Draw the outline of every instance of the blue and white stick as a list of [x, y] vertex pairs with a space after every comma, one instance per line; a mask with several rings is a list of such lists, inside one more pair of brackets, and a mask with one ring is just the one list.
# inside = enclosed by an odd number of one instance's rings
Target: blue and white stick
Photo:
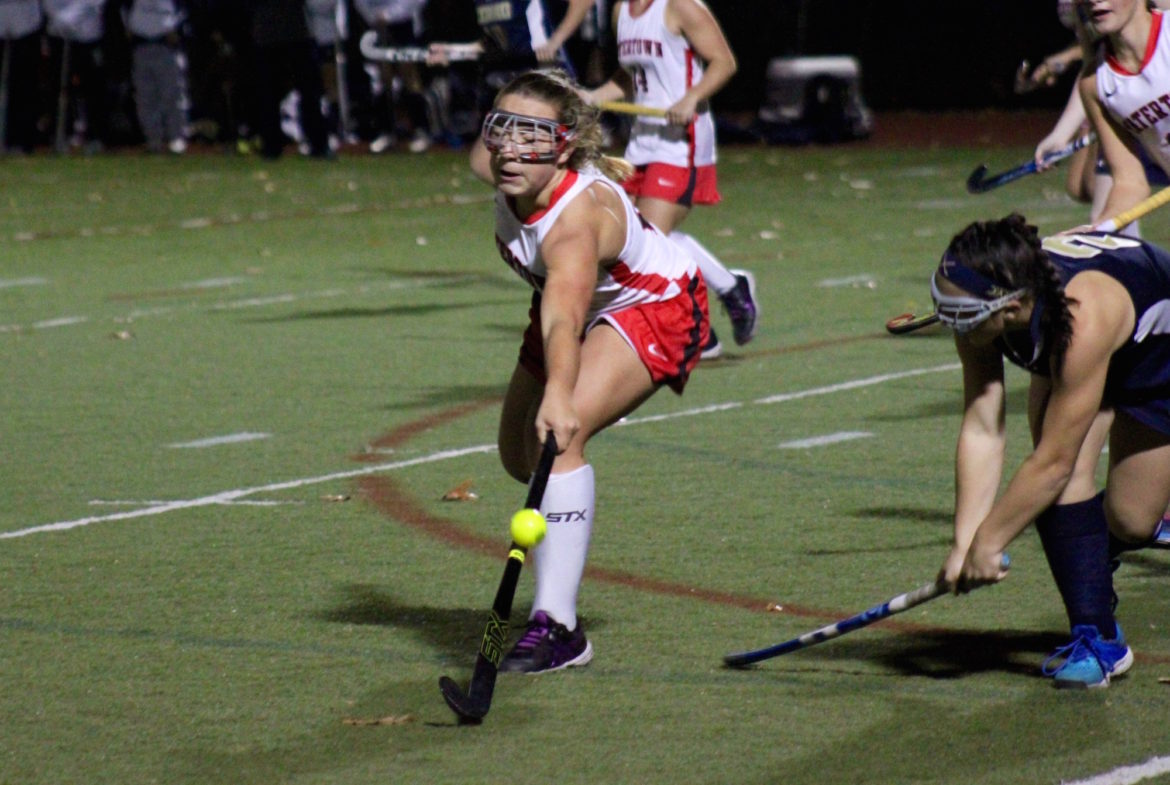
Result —
[[[861, 628], [928, 601], [948, 592], [946, 585], [940, 581], [933, 581], [911, 591], [898, 595], [883, 603], [874, 606], [858, 614], [802, 635], [796, 638], [765, 648], [726, 655], [723, 663], [730, 667], [742, 668], [755, 663], [815, 645]], [[1004, 553], [1001, 568], [1006, 571], [1010, 566], [1010, 558]]]

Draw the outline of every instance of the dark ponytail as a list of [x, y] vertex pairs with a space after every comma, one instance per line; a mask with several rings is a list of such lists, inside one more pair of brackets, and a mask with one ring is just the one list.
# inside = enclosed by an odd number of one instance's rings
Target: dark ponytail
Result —
[[946, 252], [966, 266], [978, 272], [1009, 290], [1025, 289], [1035, 302], [1044, 304], [1041, 320], [1041, 330], [1053, 359], [1054, 371], [1059, 372], [1072, 336], [1072, 317], [1061, 279], [1055, 267], [1044, 250], [1036, 227], [1027, 224], [1023, 216], [1014, 213], [1000, 220], [972, 223], [953, 238]]

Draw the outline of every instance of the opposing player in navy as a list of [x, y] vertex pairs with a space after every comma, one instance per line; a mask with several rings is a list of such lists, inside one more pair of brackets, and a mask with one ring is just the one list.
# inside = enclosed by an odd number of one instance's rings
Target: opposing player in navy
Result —
[[[971, 224], [951, 241], [932, 280], [932, 293], [941, 322], [952, 327], [963, 368], [965, 406], [956, 455], [955, 544], [940, 573], [958, 592], [1001, 580], [1007, 574], [1000, 561], [1007, 546], [1033, 519], [1069, 617], [1073, 640], [1046, 660], [1044, 670], [1059, 686], [1102, 687], [1129, 668], [1134, 658], [1114, 618], [1111, 560], [1119, 552], [1152, 544], [1170, 496], [1170, 253], [1139, 240], [1098, 232], [1064, 234], [1044, 239], [1018, 214], [999, 220]], [[997, 499], [1004, 458], [1004, 357], [1032, 373], [1028, 413], [1035, 447]], [[1095, 464], [1105, 436], [1093, 423], [1102, 408], [1114, 409], [1106, 489], [1101, 494], [1077, 467]]]
[[708, 336], [706, 288], [693, 259], [640, 215], [617, 181], [629, 175], [628, 163], [601, 155], [602, 136], [598, 110], [584, 103], [575, 84], [561, 73], [537, 71], [520, 76], [504, 87], [484, 122], [481, 136], [491, 157], [474, 173], [495, 186], [496, 244], [504, 261], [534, 289], [530, 319], [505, 398], [499, 428], [499, 453], [508, 473], [526, 483], [535, 465], [538, 446], [552, 432], [561, 451], [554, 463], [541, 508], [549, 524], [545, 538], [534, 550], [535, 597], [527, 631], [501, 664], [501, 670], [540, 673], [588, 663], [594, 652], [577, 617], [577, 592], [582, 579], [594, 516], [594, 473], [584, 454], [586, 441], [635, 409], [663, 385], [680, 394]]

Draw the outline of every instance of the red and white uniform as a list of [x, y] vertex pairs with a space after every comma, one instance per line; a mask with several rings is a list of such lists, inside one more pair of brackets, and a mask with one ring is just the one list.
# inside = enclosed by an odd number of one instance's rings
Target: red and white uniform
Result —
[[[637, 16], [630, 15], [629, 3], [620, 3], [617, 27], [618, 58], [620, 66], [630, 74], [634, 85], [634, 101], [639, 104], [664, 109], [676, 104], [703, 75], [703, 64], [684, 36], [673, 34], [667, 29], [664, 18], [667, 0], [654, 0]], [[687, 168], [713, 165], [716, 161], [715, 127], [711, 112], [706, 108], [686, 127], [670, 125], [664, 118], [639, 116], [633, 124], [625, 158], [635, 165], [661, 163]]]
[[[594, 183], [601, 183], [617, 192], [624, 208], [626, 227], [625, 243], [618, 259], [607, 267], [598, 266], [597, 283], [587, 312], [585, 333], [601, 321], [611, 324], [636, 351], [657, 382], [668, 384], [678, 392], [699, 357], [699, 352], [708, 335], [706, 288], [691, 256], [642, 217], [620, 186], [594, 171], [569, 171], [553, 193], [549, 206], [523, 220], [517, 216], [510, 198], [497, 192], [495, 203], [497, 247], [504, 261], [539, 293], [548, 277], [540, 246], [566, 207]], [[543, 381], [543, 354], [537, 297], [530, 315], [531, 320], [521, 352], [521, 362]]]
[[1138, 140], [1144, 149], [1162, 169], [1170, 173], [1170, 25], [1164, 24], [1162, 11], [1154, 11], [1149, 40], [1140, 70], [1136, 73], [1129, 72], [1108, 54], [1096, 72], [1098, 97], [1108, 113]]

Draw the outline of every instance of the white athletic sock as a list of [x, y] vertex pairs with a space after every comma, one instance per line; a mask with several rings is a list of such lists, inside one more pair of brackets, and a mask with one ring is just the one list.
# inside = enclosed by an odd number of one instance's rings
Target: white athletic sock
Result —
[[571, 631], [577, 627], [576, 607], [578, 590], [584, 571], [593, 520], [595, 492], [594, 473], [591, 465], [587, 464], [570, 472], [550, 475], [541, 507], [547, 522], [547, 532], [542, 542], [531, 551], [535, 590], [532, 611], [543, 610]]
[[708, 286], [717, 294], [725, 293], [734, 287], [736, 283], [735, 276], [714, 256], [691, 236], [676, 230], [668, 236], [687, 251], [697, 263]]

